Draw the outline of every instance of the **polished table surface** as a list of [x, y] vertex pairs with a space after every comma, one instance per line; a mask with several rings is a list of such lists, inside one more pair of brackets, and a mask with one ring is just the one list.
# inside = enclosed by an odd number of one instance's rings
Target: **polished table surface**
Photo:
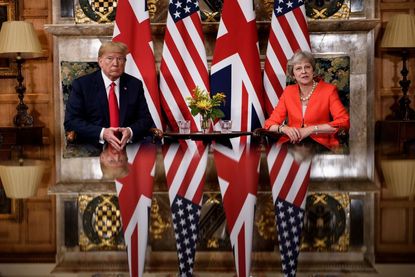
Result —
[[214, 131], [209, 133], [197, 132], [189, 133], [187, 134], [175, 132], [166, 132], [163, 134], [164, 138], [170, 139], [173, 140], [180, 140], [187, 139], [203, 141], [215, 141], [228, 139], [243, 136], [252, 135], [253, 133], [251, 132], [233, 131], [229, 133], [222, 133], [219, 131]]

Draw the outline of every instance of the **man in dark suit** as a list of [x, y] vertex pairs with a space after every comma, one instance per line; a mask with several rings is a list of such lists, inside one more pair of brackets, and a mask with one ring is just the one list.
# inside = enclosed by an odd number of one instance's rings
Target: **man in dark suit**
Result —
[[[101, 69], [93, 73], [81, 77], [74, 80], [72, 84], [72, 89], [66, 107], [64, 127], [67, 132], [73, 131], [76, 136], [76, 142], [89, 144], [106, 143], [110, 144], [115, 150], [121, 151], [128, 142], [136, 142], [142, 140], [145, 136], [152, 135], [159, 137], [163, 136], [161, 130], [154, 128], [154, 124], [148, 108], [144, 94], [143, 85], [141, 81], [134, 77], [125, 73], [124, 72], [128, 49], [125, 44], [118, 42], [106, 42], [100, 47], [98, 55], [98, 62]], [[119, 111], [117, 115], [118, 126], [110, 126], [110, 113], [109, 102], [114, 102], [108, 98], [111, 91], [111, 85], [115, 93]]]

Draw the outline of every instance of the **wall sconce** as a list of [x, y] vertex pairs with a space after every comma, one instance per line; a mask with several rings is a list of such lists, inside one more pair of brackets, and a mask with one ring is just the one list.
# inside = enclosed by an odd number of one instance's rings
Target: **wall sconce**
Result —
[[402, 57], [403, 65], [401, 72], [402, 76], [402, 80], [399, 83], [402, 89], [403, 95], [399, 101], [399, 111], [396, 111], [396, 120], [411, 120], [415, 119], [415, 111], [409, 107], [410, 101], [407, 94], [411, 81], [407, 79], [408, 71], [406, 64], [408, 53], [410, 48], [415, 48], [415, 17], [407, 14], [398, 14], [391, 18], [387, 24], [385, 32], [382, 39], [381, 46], [383, 48], [387, 48], [393, 50], [398, 51]]
[[13, 120], [14, 125], [18, 127], [29, 126], [33, 126], [33, 117], [27, 113], [28, 108], [23, 100], [26, 89], [23, 84], [22, 67], [25, 59], [38, 57], [41, 56], [42, 49], [32, 23], [23, 21], [7, 21], [2, 24], [0, 35], [0, 55], [6, 57], [16, 59], [17, 67], [17, 76], [18, 86], [16, 86], [16, 90], [19, 99], [19, 103], [16, 108], [17, 112]]
[[38, 186], [40, 183], [44, 172], [45, 166], [43, 162], [39, 160], [25, 160], [21, 159], [18, 161], [9, 161], [1, 162], [0, 167], [0, 177], [7, 197], [12, 198], [19, 199], [32, 197], [36, 194]]

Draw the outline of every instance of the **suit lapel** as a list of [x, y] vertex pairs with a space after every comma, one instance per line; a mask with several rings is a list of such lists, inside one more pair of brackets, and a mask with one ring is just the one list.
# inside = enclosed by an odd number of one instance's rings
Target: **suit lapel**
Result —
[[104, 82], [101, 71], [100, 69], [96, 74], [96, 80], [95, 85], [97, 93], [98, 101], [101, 112], [104, 116], [105, 120], [105, 122], [103, 122], [104, 126], [109, 126], [109, 111], [107, 94]]
[[119, 97], [119, 110], [120, 126], [122, 126], [124, 125], [127, 112], [128, 105], [128, 94], [127, 83], [124, 73], [120, 78]]
[[295, 87], [295, 90], [293, 94], [293, 100], [295, 104], [295, 110], [298, 117], [299, 115], [299, 118], [303, 118], [302, 109], [302, 104], [300, 98], [300, 89], [298, 83]]

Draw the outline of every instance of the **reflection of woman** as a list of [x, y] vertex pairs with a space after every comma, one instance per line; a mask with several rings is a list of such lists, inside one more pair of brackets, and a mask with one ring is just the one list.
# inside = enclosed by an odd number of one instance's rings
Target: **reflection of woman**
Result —
[[288, 63], [287, 70], [287, 74], [296, 80], [296, 84], [287, 86], [279, 100], [277, 105], [269, 118], [265, 122], [265, 129], [287, 135], [281, 138], [280, 142], [290, 141], [294, 143], [304, 142], [310, 139], [329, 149], [333, 149], [339, 146], [339, 141], [335, 133], [340, 129], [349, 129], [350, 125], [349, 120], [349, 115], [340, 100], [336, 87], [323, 81], [314, 81], [315, 60], [311, 53], [303, 51], [297, 51]]
[[[265, 122], [265, 129], [283, 134], [277, 143], [270, 147], [267, 159], [272, 187], [272, 194], [275, 207], [276, 221], [280, 246], [281, 259], [284, 276], [296, 276], [297, 261], [300, 250], [300, 237], [304, 219], [307, 215], [304, 210], [306, 201], [306, 197], [310, 176], [313, 150], [318, 150], [335, 149], [340, 143], [335, 133], [340, 129], [349, 129], [349, 115], [340, 100], [335, 86], [322, 81], [314, 81], [315, 61], [311, 53], [299, 51], [295, 53], [288, 63], [287, 73], [296, 80], [296, 84], [287, 86], [280, 98], [278, 103], [271, 115]], [[317, 146], [317, 149], [309, 147], [296, 147], [308, 142], [312, 142], [312, 146]], [[294, 147], [287, 147], [286, 141], [293, 143]]]

